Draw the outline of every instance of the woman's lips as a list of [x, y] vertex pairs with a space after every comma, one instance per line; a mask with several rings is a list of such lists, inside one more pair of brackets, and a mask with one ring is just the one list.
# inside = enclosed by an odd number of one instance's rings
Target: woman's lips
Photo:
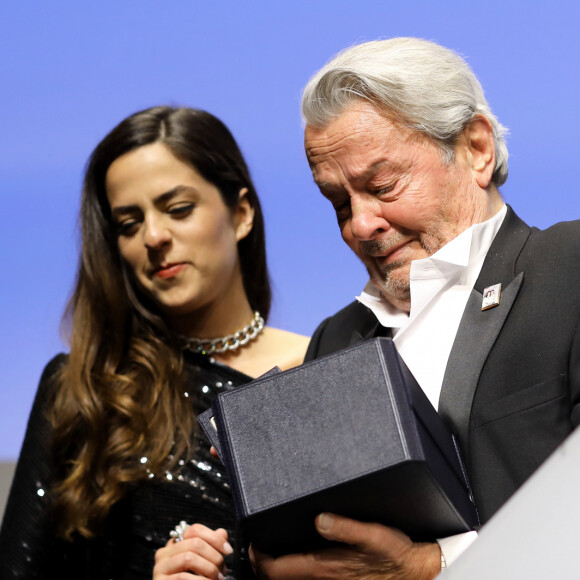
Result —
[[163, 279], [168, 279], [172, 278], [176, 276], [186, 267], [186, 263], [178, 263], [176, 264], [171, 264], [160, 268], [154, 271], [154, 276]]

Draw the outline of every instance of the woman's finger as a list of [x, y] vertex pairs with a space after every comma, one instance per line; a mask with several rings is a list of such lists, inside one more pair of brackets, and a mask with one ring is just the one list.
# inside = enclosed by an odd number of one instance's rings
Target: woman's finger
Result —
[[212, 579], [223, 580], [224, 563], [223, 558], [217, 551], [210, 547], [209, 557], [207, 552], [197, 544], [195, 552], [180, 546], [180, 551], [172, 553], [171, 549], [162, 548], [157, 552], [153, 576], [154, 580], [163, 580], [168, 579], [177, 580], [180, 578], [208, 578]]
[[193, 524], [192, 526], [188, 527], [184, 534], [184, 541], [197, 538], [202, 540], [219, 552], [220, 554], [229, 555], [233, 553], [233, 549], [228, 540], [228, 534], [225, 529], [221, 528], [214, 530], [201, 524]]

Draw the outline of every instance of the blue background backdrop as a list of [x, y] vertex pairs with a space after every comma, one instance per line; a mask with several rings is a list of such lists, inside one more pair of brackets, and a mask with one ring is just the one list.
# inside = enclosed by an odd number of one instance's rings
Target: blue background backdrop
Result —
[[483, 2], [358, 0], [311, 2], [155, 0], [55, 1], [4, 2], [0, 8], [0, 109], [2, 113], [0, 148], [0, 249], [2, 266], [0, 312], [0, 461], [16, 458], [40, 373], [47, 360], [65, 348], [59, 338], [59, 320], [74, 277], [77, 247], [76, 218], [83, 165], [94, 146], [120, 119], [137, 110], [157, 104], [188, 105], [207, 109], [224, 120], [238, 140], [250, 164], [266, 213], [269, 257], [276, 294], [271, 324], [309, 335], [319, 321], [351, 300], [365, 282], [365, 272], [342, 242], [330, 207], [315, 190], [303, 153], [299, 100], [305, 81], [336, 52], [357, 42], [392, 36], [418, 36], [439, 42], [465, 55], [481, 81], [494, 111], [509, 129], [510, 177], [501, 192], [527, 222], [544, 227], [556, 221], [579, 218], [578, 153], [580, 87], [578, 77], [580, 5], [574, 0], [548, 2], [497, 0]]

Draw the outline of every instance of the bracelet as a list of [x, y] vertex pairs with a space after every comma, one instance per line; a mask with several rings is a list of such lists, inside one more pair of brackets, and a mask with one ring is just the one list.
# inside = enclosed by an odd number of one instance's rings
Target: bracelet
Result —
[[442, 549], [441, 552], [441, 569], [445, 569], [447, 567], [446, 565], [446, 561]]

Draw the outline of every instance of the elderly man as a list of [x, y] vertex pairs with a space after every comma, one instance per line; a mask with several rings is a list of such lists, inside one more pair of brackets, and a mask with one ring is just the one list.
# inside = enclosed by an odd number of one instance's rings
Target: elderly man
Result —
[[[580, 335], [577, 331], [580, 311], [580, 223], [562, 223], [543, 231], [528, 227], [505, 205], [497, 188], [507, 179], [507, 150], [504, 140], [505, 131], [491, 111], [479, 83], [467, 64], [457, 54], [433, 43], [408, 37], [362, 44], [342, 52], [313, 77], [304, 91], [305, 148], [316, 184], [334, 208], [343, 239], [364, 263], [371, 278], [357, 300], [321, 324], [311, 340], [307, 358], [316, 358], [373, 336], [390, 336], [429, 399], [459, 438], [482, 523], [487, 521], [580, 421]], [[254, 561], [260, 573], [266, 578], [432, 578], [467, 545], [466, 537], [443, 538], [436, 543], [416, 544], [399, 531], [374, 523], [357, 522], [331, 514], [320, 514], [315, 522], [320, 535], [343, 544], [323, 552], [284, 556], [276, 559], [255, 552]]]

